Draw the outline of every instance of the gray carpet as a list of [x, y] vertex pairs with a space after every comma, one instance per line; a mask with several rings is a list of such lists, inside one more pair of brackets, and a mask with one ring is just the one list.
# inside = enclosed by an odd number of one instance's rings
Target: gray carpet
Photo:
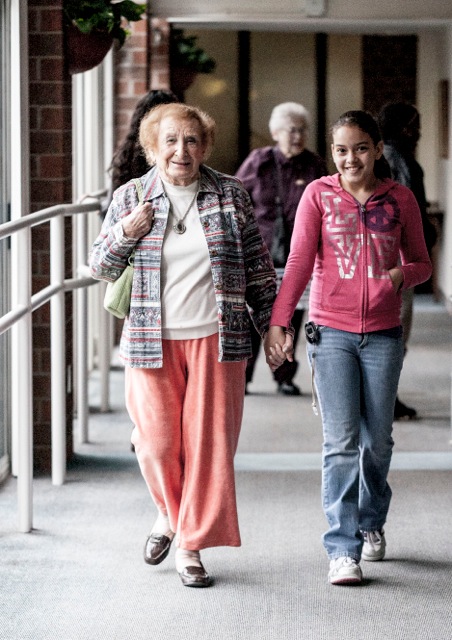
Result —
[[53, 489], [45, 479], [38, 480], [35, 493], [36, 529], [32, 535], [14, 534], [11, 529], [1, 538], [2, 558], [0, 573], [3, 594], [0, 638], [11, 640], [163, 639], [167, 640], [229, 638], [248, 640], [293, 639], [375, 639], [401, 640], [414, 639], [450, 640], [452, 629], [452, 564], [450, 533], [452, 526], [452, 472], [395, 472], [390, 475], [394, 498], [387, 527], [388, 553], [384, 563], [363, 563], [365, 582], [360, 588], [332, 587], [326, 581], [327, 563], [319, 538], [325, 527], [319, 501], [320, 472], [238, 472], [237, 481], [243, 546], [239, 549], [208, 550], [202, 554], [206, 565], [215, 578], [215, 585], [206, 591], [183, 588], [174, 569], [173, 554], [159, 567], [148, 567], [141, 559], [142, 544], [153, 514], [131, 453], [111, 457], [79, 456], [64, 487]]
[[[130, 425], [122, 405], [122, 371], [113, 372], [113, 411], [107, 415], [92, 413], [89, 444], [77, 446], [77, 455], [69, 468], [67, 482], [61, 487], [53, 487], [47, 476], [34, 480], [34, 531], [30, 534], [16, 533], [16, 482], [13, 478], [0, 488], [0, 640], [206, 640], [219, 639], [244, 640], [449, 640], [452, 636], [452, 474], [450, 438], [450, 362], [450, 344], [448, 316], [428, 307], [418, 311], [413, 347], [417, 347], [422, 368], [406, 363], [404, 389], [407, 398], [411, 393], [424, 417], [417, 422], [395, 424], [396, 452], [390, 478], [394, 496], [386, 529], [388, 544], [387, 558], [381, 563], [363, 563], [364, 585], [357, 587], [332, 587], [326, 580], [328, 562], [319, 537], [326, 527], [320, 504], [320, 473], [318, 463], [320, 424], [310, 411], [308, 398], [282, 399], [274, 395], [274, 384], [262, 365], [253, 384], [255, 393], [246, 398], [244, 432], [237, 458], [237, 488], [243, 547], [205, 550], [203, 560], [216, 581], [211, 589], [200, 590], [183, 588], [174, 568], [174, 550], [164, 563], [152, 568], [142, 561], [142, 545], [155, 514], [128, 443]], [[444, 333], [441, 347], [426, 338], [428, 326], [436, 323]], [[424, 383], [435, 368], [435, 390]], [[91, 401], [96, 402], [96, 376], [92, 376]], [[288, 459], [285, 455], [296, 455], [288, 470], [281, 470]], [[301, 371], [298, 378], [304, 386], [305, 374]], [[422, 460], [426, 461], [421, 470], [415, 467]]]

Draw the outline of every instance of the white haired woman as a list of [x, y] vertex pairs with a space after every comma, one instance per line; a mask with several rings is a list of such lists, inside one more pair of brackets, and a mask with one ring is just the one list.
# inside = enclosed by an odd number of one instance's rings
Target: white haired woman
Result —
[[[308, 183], [327, 174], [326, 163], [320, 156], [306, 148], [310, 121], [309, 111], [302, 105], [295, 102], [285, 102], [274, 107], [271, 114], [269, 125], [271, 135], [276, 144], [253, 150], [238, 169], [236, 176], [241, 180], [251, 196], [260, 230], [269, 249], [280, 279], [288, 257], [297, 206]], [[285, 395], [300, 395], [300, 389], [293, 381], [299, 364], [295, 361], [287, 361], [272, 374], [278, 385], [278, 392]], [[261, 343], [260, 335], [252, 329], [253, 355], [248, 362], [246, 374], [246, 382], [251, 383]], [[303, 308], [297, 308], [292, 319], [292, 323], [295, 330], [294, 346], [296, 346], [303, 317]]]
[[167, 557], [173, 538], [176, 542], [175, 566], [185, 587], [208, 587], [212, 582], [200, 559], [200, 550], [209, 547], [240, 545], [233, 464], [241, 425], [244, 398], [246, 361], [251, 355], [249, 307], [260, 335], [267, 330], [276, 288], [274, 268], [258, 228], [248, 194], [236, 178], [215, 171], [203, 164], [213, 143], [215, 122], [196, 107], [176, 103], [157, 106], [142, 119], [139, 139], [153, 168], [140, 178], [145, 200], [140, 206], [133, 180], [116, 190], [102, 228], [94, 244], [90, 264], [93, 277], [113, 281], [127, 265], [130, 254], [135, 251], [133, 284], [130, 311], [125, 321], [119, 351], [125, 366], [127, 409], [134, 425], [132, 438], [140, 468], [159, 514], [145, 542], [144, 560], [155, 566]]

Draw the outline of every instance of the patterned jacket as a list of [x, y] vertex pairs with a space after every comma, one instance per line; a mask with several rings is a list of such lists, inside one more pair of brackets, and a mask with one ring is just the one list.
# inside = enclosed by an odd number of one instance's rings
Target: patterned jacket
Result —
[[[258, 229], [249, 195], [238, 179], [201, 166], [200, 186], [197, 201], [202, 227], [206, 238], [211, 264], [212, 278], [218, 310], [219, 336], [219, 361], [239, 361], [251, 357], [251, 342], [249, 328], [250, 316], [261, 335], [267, 330], [276, 289], [274, 268], [268, 251]], [[135, 249], [134, 272], [130, 312], [124, 323], [120, 346], [120, 357], [129, 367], [158, 368], [163, 365], [161, 327], [160, 268], [163, 242], [170, 204], [155, 166], [141, 178], [144, 200], [152, 203], [154, 219], [150, 232], [137, 241], [124, 236], [121, 220], [137, 206], [138, 198], [134, 183], [130, 182], [116, 190], [100, 233], [93, 246], [89, 262], [93, 278], [114, 281], [119, 277], [126, 265], [131, 252]]]

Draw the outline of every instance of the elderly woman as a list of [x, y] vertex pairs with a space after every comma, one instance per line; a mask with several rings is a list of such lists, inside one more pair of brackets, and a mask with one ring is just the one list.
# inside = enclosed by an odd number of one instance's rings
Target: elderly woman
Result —
[[[270, 251], [275, 265], [281, 279], [288, 256], [297, 206], [308, 183], [327, 174], [326, 164], [320, 156], [306, 148], [310, 119], [309, 113], [303, 105], [293, 102], [285, 102], [274, 107], [269, 122], [269, 130], [276, 144], [253, 150], [240, 167], [236, 174], [250, 194], [261, 233]], [[278, 385], [278, 392], [285, 395], [300, 395], [300, 389], [293, 381], [298, 366], [295, 361], [286, 363], [274, 372], [274, 378]], [[253, 355], [247, 364], [246, 383], [251, 382], [261, 342], [258, 332], [252, 330], [252, 343]], [[295, 331], [295, 348], [303, 318], [303, 308], [301, 304], [294, 314], [292, 321]]]
[[200, 550], [208, 547], [240, 545], [233, 462], [240, 431], [244, 398], [246, 361], [252, 355], [248, 309], [261, 336], [267, 330], [276, 288], [271, 258], [258, 229], [249, 196], [237, 179], [213, 170], [203, 164], [213, 144], [215, 122], [198, 108], [176, 103], [158, 106], [141, 120], [140, 141], [153, 168], [141, 178], [145, 202], [140, 205], [133, 181], [117, 189], [91, 256], [92, 277], [113, 281], [126, 265], [131, 252], [135, 250], [133, 286], [129, 316], [125, 320], [119, 352], [125, 364], [125, 390], [127, 409], [134, 424], [132, 439], [143, 476], [159, 514], [145, 543], [144, 560], [154, 566], [167, 557], [172, 541], [176, 540], [175, 566], [185, 586], [206, 587], [212, 582], [200, 559]]

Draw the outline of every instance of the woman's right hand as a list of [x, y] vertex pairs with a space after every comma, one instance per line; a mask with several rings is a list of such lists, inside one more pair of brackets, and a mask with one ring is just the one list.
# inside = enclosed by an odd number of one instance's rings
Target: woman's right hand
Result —
[[152, 226], [154, 217], [151, 202], [145, 202], [138, 205], [127, 217], [123, 219], [122, 224], [124, 234], [129, 238], [138, 240], [139, 239], [148, 233]]

